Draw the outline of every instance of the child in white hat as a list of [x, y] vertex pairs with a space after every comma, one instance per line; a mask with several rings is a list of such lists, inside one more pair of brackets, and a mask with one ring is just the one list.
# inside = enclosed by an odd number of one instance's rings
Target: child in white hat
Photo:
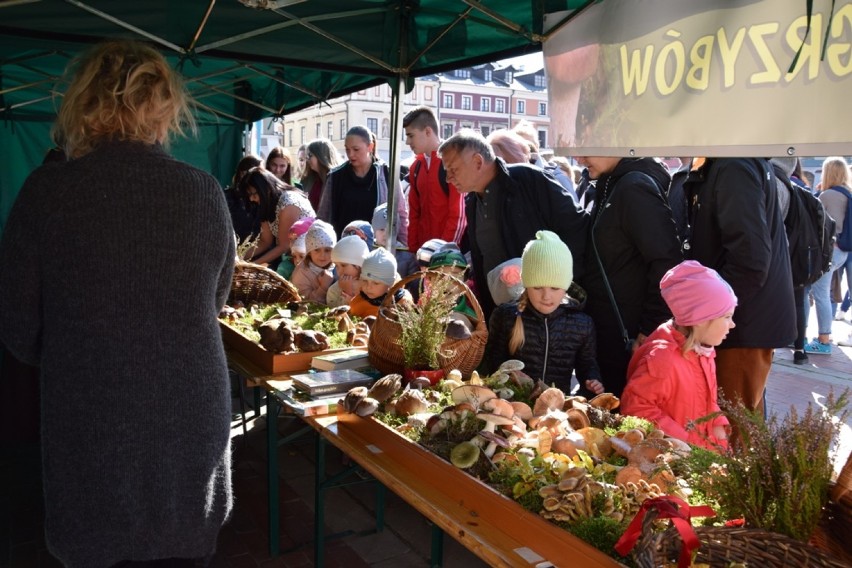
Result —
[[329, 307], [337, 307], [343, 305], [348, 305], [360, 290], [360, 279], [361, 271], [364, 260], [369, 253], [367, 244], [362, 238], [356, 235], [350, 235], [339, 240], [332, 250], [331, 257], [336, 267], [337, 281], [332, 284], [327, 293], [326, 302]]
[[[378, 248], [367, 255], [363, 262], [361, 269], [361, 288], [359, 292], [350, 302], [350, 314], [358, 317], [377, 316], [379, 309], [389, 290], [399, 279], [396, 261], [388, 251], [382, 248]], [[412, 301], [410, 294], [403, 288], [399, 289], [395, 301]]]
[[[575, 370], [580, 387], [580, 394], [591, 396], [602, 393], [604, 389], [596, 359], [596, 338], [594, 325], [590, 316], [581, 311], [585, 294], [579, 286], [572, 286], [573, 272], [573, 258], [567, 245], [552, 231], [537, 231], [535, 239], [526, 244], [521, 259], [521, 278], [524, 289], [519, 300], [502, 304], [495, 309], [490, 318], [488, 342], [481, 368], [487, 373], [493, 373], [506, 359], [518, 359], [525, 363], [524, 372], [570, 394], [572, 376]], [[577, 298], [567, 295], [569, 287]]]
[[310, 227], [305, 235], [306, 258], [294, 269], [291, 279], [292, 283], [298, 288], [299, 293], [303, 300], [325, 304], [327, 292], [334, 280], [334, 266], [331, 256], [332, 250], [336, 242], [336, 237], [333, 227], [324, 221], [316, 220]]

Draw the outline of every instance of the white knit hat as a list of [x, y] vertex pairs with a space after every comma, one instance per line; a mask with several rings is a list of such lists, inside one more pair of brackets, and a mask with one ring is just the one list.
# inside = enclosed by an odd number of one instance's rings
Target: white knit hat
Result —
[[291, 242], [290, 250], [291, 248], [291, 253], [299, 253], [304, 255], [307, 254], [305, 241], [306, 239], [306, 233], [301, 235]]
[[378, 248], [367, 255], [362, 264], [361, 279], [377, 281], [392, 286], [396, 280], [397, 262], [393, 255], [384, 248]]
[[319, 248], [327, 247], [331, 248], [335, 246], [337, 240], [333, 226], [321, 220], [315, 220], [305, 235], [305, 244], [307, 253]]
[[334, 263], [344, 263], [358, 266], [362, 266], [364, 260], [369, 253], [368, 247], [365, 241], [360, 237], [356, 235], [352, 235], [341, 238], [332, 249], [331, 258]]

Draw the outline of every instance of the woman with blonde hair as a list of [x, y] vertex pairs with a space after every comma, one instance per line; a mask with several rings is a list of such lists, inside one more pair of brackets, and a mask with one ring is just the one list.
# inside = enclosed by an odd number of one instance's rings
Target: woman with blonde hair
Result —
[[[819, 278], [812, 286], [818, 325], [818, 337], [804, 346], [804, 353], [816, 355], [831, 355], [831, 330], [836, 306], [831, 303], [830, 294], [832, 276], [835, 270], [846, 270], [847, 285], [852, 286], [852, 264], [849, 260], [850, 252], [841, 248], [840, 243], [835, 242], [830, 270]], [[838, 236], [852, 220], [847, 219], [847, 207], [852, 194], [850, 190], [850, 173], [849, 166], [843, 157], [827, 157], [823, 163], [821, 184], [823, 189], [818, 196], [826, 211], [836, 222], [836, 232]], [[843, 343], [851, 343], [848, 338], [844, 338]], [[808, 297], [807, 289], [804, 298]]]
[[139, 42], [115, 41], [97, 45], [74, 62], [55, 125], [55, 138], [69, 158], [37, 168], [24, 183], [8, 218], [0, 248], [0, 340], [17, 359], [40, 367], [42, 450], [46, 540], [49, 551], [67, 567], [152, 566], [188, 566], [214, 552], [219, 530], [232, 509], [230, 426], [230, 383], [217, 318], [231, 286], [235, 246], [229, 213], [221, 187], [211, 175], [173, 158], [164, 149], [171, 135], [193, 130], [189, 97], [178, 76], [156, 50]]

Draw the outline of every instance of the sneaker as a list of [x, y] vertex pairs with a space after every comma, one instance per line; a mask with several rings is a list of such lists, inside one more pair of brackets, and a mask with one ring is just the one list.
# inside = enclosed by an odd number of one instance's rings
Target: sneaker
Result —
[[802, 351], [794, 351], [793, 356], [793, 360], [794, 364], [801, 365], [808, 363], [808, 355]]
[[823, 355], [831, 355], [831, 347], [830, 343], [821, 343], [816, 339], [809, 343], [804, 346], [804, 353], [808, 354]]
[[852, 333], [851, 333], [846, 337], [837, 341], [837, 345], [839, 346], [852, 347]]

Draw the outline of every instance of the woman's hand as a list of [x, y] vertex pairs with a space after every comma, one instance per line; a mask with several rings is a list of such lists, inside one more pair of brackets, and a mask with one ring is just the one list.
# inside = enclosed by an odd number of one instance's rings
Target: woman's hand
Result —
[[604, 386], [600, 381], [596, 380], [586, 380], [584, 384], [587, 389], [591, 391], [595, 394], [602, 394], [604, 391]]

